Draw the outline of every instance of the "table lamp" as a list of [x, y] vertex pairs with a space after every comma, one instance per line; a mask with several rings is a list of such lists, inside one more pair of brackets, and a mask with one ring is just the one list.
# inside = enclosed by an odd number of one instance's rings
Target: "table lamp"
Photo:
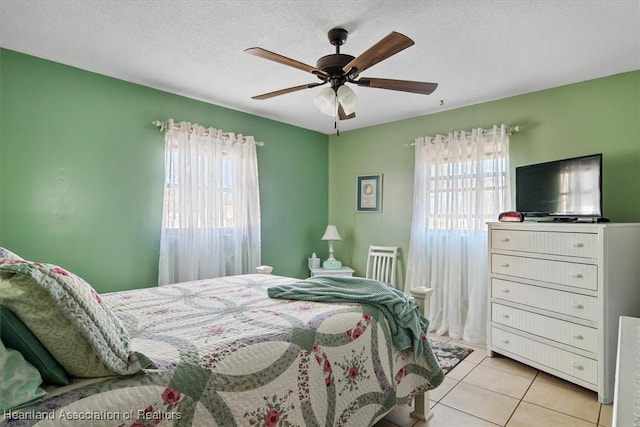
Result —
[[326, 231], [320, 240], [325, 240], [329, 241], [329, 258], [323, 262], [323, 268], [329, 270], [336, 270], [342, 268], [342, 263], [334, 258], [333, 251], [333, 247], [332, 242], [341, 240], [340, 236], [335, 225], [328, 225]]

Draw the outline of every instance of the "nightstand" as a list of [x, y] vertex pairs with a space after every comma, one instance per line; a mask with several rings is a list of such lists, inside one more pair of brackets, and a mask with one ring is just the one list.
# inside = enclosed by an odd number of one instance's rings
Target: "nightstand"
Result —
[[316, 276], [324, 275], [343, 276], [353, 276], [354, 270], [346, 266], [344, 266], [339, 269], [335, 269], [329, 270], [331, 269], [317, 268], [310, 268], [311, 273], [311, 277]]

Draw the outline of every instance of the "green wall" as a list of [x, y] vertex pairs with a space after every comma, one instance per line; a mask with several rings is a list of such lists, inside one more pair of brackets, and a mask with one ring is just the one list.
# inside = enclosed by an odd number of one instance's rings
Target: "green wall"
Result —
[[[348, 132], [329, 137], [329, 220], [337, 226], [344, 239], [334, 245], [336, 258], [353, 267], [357, 274], [364, 274], [368, 246], [372, 244], [401, 246], [400, 283], [404, 283], [406, 260], [409, 248], [412, 209], [414, 157], [412, 148], [404, 147], [417, 137], [476, 127], [490, 127], [494, 124], [522, 125], [525, 130], [510, 137], [510, 153], [512, 169], [520, 165], [603, 152], [603, 210], [606, 217], [615, 222], [640, 222], [640, 78], [640, 71], [632, 72], [476, 105]], [[355, 183], [357, 174], [383, 173], [383, 209], [381, 213], [355, 213]]]
[[[152, 120], [171, 118], [191, 121], [254, 137], [266, 146], [258, 149], [262, 228], [262, 263], [274, 266], [274, 274], [307, 277], [306, 260], [312, 247], [316, 247], [327, 223], [328, 177], [328, 139], [326, 135], [33, 57], [7, 50], [0, 51], [0, 244], [29, 259], [59, 264], [82, 276], [102, 292], [156, 285], [163, 188], [163, 135], [151, 124]], [[314, 191], [309, 191], [308, 183], [314, 183]]]
[[[369, 244], [401, 246], [400, 283], [404, 280], [411, 224], [414, 158], [412, 148], [406, 147], [415, 137], [502, 123], [523, 125], [525, 130], [511, 136], [511, 166], [600, 152], [604, 154], [604, 214], [615, 222], [640, 220], [640, 113], [640, 71], [633, 72], [471, 106], [330, 136], [10, 51], [0, 49], [0, 244], [30, 259], [60, 264], [83, 276], [101, 292], [148, 286], [156, 284], [163, 175], [163, 136], [150, 122], [171, 117], [254, 136], [267, 145], [258, 149], [261, 196], [263, 263], [275, 266], [275, 274], [306, 277], [306, 259], [313, 250], [325, 260], [328, 246], [320, 240], [328, 221], [337, 225], [343, 240], [334, 244], [337, 258], [363, 275]], [[383, 209], [381, 213], [355, 213], [355, 183], [357, 174], [383, 173]]]

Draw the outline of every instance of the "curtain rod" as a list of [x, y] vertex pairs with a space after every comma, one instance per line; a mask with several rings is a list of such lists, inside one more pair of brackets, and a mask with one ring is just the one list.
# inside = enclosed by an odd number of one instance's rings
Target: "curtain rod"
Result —
[[[516, 125], [512, 126], [506, 126], [506, 129], [509, 135], [519, 132], [523, 130], [523, 126], [521, 125]], [[412, 141], [412, 142], [405, 144], [405, 147], [415, 146], [415, 141]], [[469, 133], [473, 133], [470, 131], [455, 131], [459, 133], [462, 132]]]
[[[152, 124], [157, 127], [160, 128], [161, 132], [167, 130], [169, 126], [169, 121], [153, 120]], [[223, 138], [230, 139], [232, 135], [226, 132], [222, 133]], [[179, 123], [174, 122], [172, 129], [176, 130], [180, 129]], [[264, 142], [256, 141], [255, 144], [261, 147], [265, 145]], [[200, 126], [197, 124], [191, 124], [193, 130], [193, 126]], [[204, 131], [208, 132], [208, 128]]]

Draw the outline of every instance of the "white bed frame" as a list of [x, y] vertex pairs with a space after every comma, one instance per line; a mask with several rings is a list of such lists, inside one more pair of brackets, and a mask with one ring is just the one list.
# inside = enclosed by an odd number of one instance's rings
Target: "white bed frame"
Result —
[[[429, 391], [415, 395], [414, 404], [414, 409], [410, 414], [411, 417], [426, 421], [430, 419], [433, 415], [430, 410], [429, 397]], [[416, 303], [420, 308], [423, 316], [428, 319], [430, 314], [430, 299], [434, 289], [423, 287], [410, 289], [410, 291]]]

